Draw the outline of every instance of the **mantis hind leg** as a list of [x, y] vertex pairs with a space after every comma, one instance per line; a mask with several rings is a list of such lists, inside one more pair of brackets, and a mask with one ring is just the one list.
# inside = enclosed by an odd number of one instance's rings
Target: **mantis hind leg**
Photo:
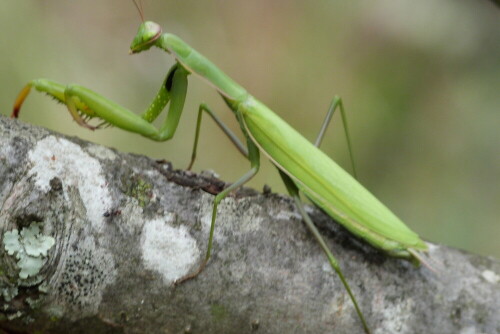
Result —
[[209, 237], [206, 254], [204, 259], [196, 271], [179, 279], [175, 283], [176, 285], [196, 277], [203, 271], [211, 255], [215, 225], [217, 214], [217, 209], [219, 204], [229, 193], [245, 184], [258, 172], [260, 164], [260, 157], [258, 148], [249, 140], [247, 140], [248, 148], [248, 155], [251, 165], [251, 169], [235, 182], [218, 194], [214, 198], [211, 222]]
[[318, 230], [305, 210], [299, 195], [299, 190], [291, 178], [280, 170], [279, 171], [280, 175], [290, 195], [293, 199], [307, 227], [314, 237], [327, 257], [331, 267], [336, 272], [347, 292], [363, 325], [365, 333], [369, 334], [370, 332], [367, 323], [355, 297], [347, 281], [344, 276], [336, 259]]
[[357, 179], [357, 175], [355, 166], [351, 141], [348, 128], [347, 119], [345, 111], [342, 100], [339, 96], [334, 96], [331, 103], [319, 133], [314, 143], [315, 146], [318, 147], [320, 146], [333, 115], [337, 108], [337, 106], [340, 110], [345, 134], [353, 172], [353, 176]]
[[[296, 185], [290, 177], [278, 169], [280, 175], [290, 195], [294, 200], [295, 204], [299, 211], [304, 221], [306, 226], [313, 235], [316, 240], [325, 254], [333, 270], [337, 273], [355, 308], [356, 312], [362, 323], [365, 333], [369, 334], [370, 332], [367, 323], [355, 297], [349, 285], [342, 272], [337, 260], [336, 259], [318, 230], [305, 210], [299, 194], [299, 190]], [[340, 109], [342, 119], [349, 151], [354, 176], [356, 179], [356, 172], [352, 150], [352, 147], [348, 130], [347, 121], [341, 97], [335, 96], [332, 100], [329, 108], [319, 133], [314, 143], [315, 146], [319, 148], [326, 132], [328, 126], [337, 107]]]
[[202, 103], [199, 107], [195, 134], [195, 138], [192, 153], [190, 164], [188, 165], [187, 170], [191, 170], [192, 167], [196, 158], [198, 142], [199, 142], [199, 136], [203, 112], [206, 112], [214, 121], [224, 133], [225, 133], [241, 154], [248, 158], [248, 150], [239, 139], [222, 121], [206, 104]]

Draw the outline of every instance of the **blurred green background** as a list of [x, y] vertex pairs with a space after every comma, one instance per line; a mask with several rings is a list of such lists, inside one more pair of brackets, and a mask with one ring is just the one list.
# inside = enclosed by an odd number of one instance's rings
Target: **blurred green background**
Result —
[[[483, 254], [500, 257], [500, 152], [499, 117], [500, 95], [500, 10], [487, 0], [315, 1], [286, 0], [179, 1], [149, 0], [144, 3], [147, 18], [160, 23], [165, 30], [179, 35], [299, 130], [306, 137], [313, 141], [334, 94], [342, 95], [347, 109], [360, 181], [425, 239]], [[7, 115], [18, 92], [28, 80], [41, 77], [87, 86], [137, 112], [142, 111], [152, 99], [172, 62], [172, 58], [158, 50], [134, 56], [128, 56], [128, 47], [141, 20], [131, 1], [115, 0], [56, 1], [56, 0], [2, 1], [0, 16], [0, 112]], [[213, 89], [197, 78], [192, 77], [185, 111], [177, 134], [171, 142], [159, 143], [115, 129], [91, 132], [77, 126], [63, 107], [40, 94], [32, 93], [21, 112], [21, 120], [122, 150], [170, 160], [176, 168], [185, 168], [189, 161], [194, 133], [197, 105], [203, 101], [212, 106], [234, 130], [238, 130], [235, 120]], [[234, 181], [249, 169], [249, 165], [210, 121], [205, 121], [201, 132], [202, 143], [194, 170], [213, 169], [226, 181]], [[321, 148], [350, 171], [343, 132], [337, 115]], [[267, 183], [275, 192], [285, 192], [276, 170], [263, 158], [262, 170], [250, 185], [260, 190]]]

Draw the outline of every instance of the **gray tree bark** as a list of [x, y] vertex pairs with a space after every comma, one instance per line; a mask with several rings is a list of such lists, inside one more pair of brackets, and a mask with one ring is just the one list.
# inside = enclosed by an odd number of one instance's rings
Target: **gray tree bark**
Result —
[[[362, 333], [362, 328], [349, 297], [318, 246], [306, 229], [290, 197], [271, 193], [261, 193], [245, 188], [231, 195], [221, 203], [215, 231], [213, 254], [207, 267], [197, 278], [174, 287], [172, 282], [197, 268], [204, 255], [208, 238], [213, 196], [227, 184], [212, 177], [173, 169], [169, 163], [155, 161], [146, 157], [123, 153], [75, 138], [71, 138], [0, 116], [0, 183], [1, 273], [0, 286], [3, 298], [0, 327], [6, 333], [335, 333]], [[374, 333], [500, 333], [500, 261], [430, 243], [430, 257], [438, 270], [437, 275], [424, 267], [417, 268], [404, 261], [388, 257], [354, 238], [318, 209], [307, 207], [337, 257]]]

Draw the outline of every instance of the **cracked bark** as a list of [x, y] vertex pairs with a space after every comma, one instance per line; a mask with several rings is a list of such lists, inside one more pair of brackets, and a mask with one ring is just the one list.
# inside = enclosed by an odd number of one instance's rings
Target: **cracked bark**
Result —
[[[6, 252], [3, 241], [0, 250], [2, 265], [1, 285], [3, 297], [0, 326], [7, 333], [234, 333], [361, 333], [362, 328], [351, 303], [339, 280], [331, 271], [323, 254], [305, 228], [290, 198], [272, 193], [264, 194], [245, 188], [235, 193], [220, 205], [212, 257], [204, 272], [195, 279], [175, 287], [171, 283], [177, 277], [194, 269], [204, 255], [213, 195], [225, 186], [224, 182], [211, 177], [173, 169], [168, 163], [154, 161], [146, 157], [122, 153], [74, 138], [70, 138], [0, 116], [0, 225], [3, 239], [5, 232], [23, 228], [35, 221], [43, 223], [43, 233], [56, 239], [56, 245], [49, 250], [45, 264], [37, 276], [19, 280], [17, 260]], [[404, 261], [388, 257], [352, 237], [318, 209], [310, 207], [310, 212], [337, 257], [374, 333], [500, 333], [500, 260], [483, 257], [439, 245], [431, 245], [430, 257], [439, 266], [437, 275], [424, 268], [416, 268]], [[90, 167], [100, 170], [100, 182], [84, 175]], [[41, 186], [42, 173], [52, 168], [46, 188]], [[44, 143], [44, 155], [33, 154]], [[79, 167], [65, 168], [63, 164], [74, 164]], [[37, 164], [43, 164], [45, 169], [36, 169]]]

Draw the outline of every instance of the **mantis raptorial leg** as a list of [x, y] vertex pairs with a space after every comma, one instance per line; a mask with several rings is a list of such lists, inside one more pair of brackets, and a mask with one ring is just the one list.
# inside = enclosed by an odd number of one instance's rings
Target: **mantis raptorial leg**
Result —
[[[51, 96], [60, 102], [66, 104], [69, 111], [78, 124], [92, 130], [97, 128], [88, 124], [83, 118], [98, 118], [117, 127], [142, 135], [156, 141], [165, 141], [171, 139], [175, 134], [184, 105], [187, 89], [187, 77], [189, 73], [177, 63], [170, 70], [158, 93], [151, 104], [142, 115], [138, 115], [114, 102], [87, 88], [77, 85], [64, 86], [51, 80], [41, 79], [31, 81], [21, 92], [15, 102], [12, 117], [18, 117], [20, 109], [29, 92], [32, 87]], [[169, 109], [164, 121], [159, 130], [150, 123], [156, 119], [168, 103]]]

